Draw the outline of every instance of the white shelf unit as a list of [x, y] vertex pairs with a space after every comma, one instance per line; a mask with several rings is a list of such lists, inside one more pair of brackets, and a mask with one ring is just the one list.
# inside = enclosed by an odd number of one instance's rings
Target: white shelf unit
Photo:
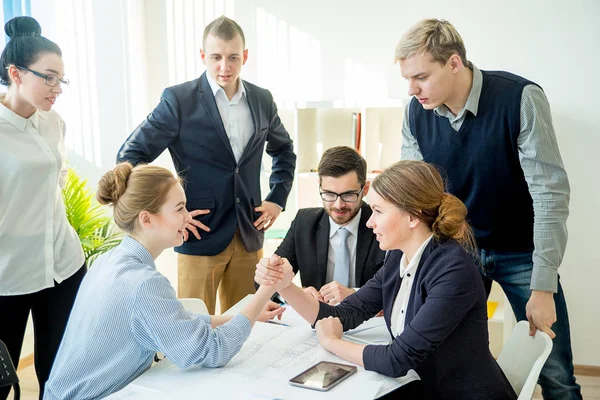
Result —
[[[361, 153], [366, 160], [370, 179], [375, 176], [372, 171], [381, 170], [399, 160], [400, 156], [402, 135], [401, 131], [404, 109], [402, 105], [395, 104], [379, 107], [344, 106], [339, 102], [308, 102], [300, 106], [296, 105], [279, 109], [279, 116], [293, 139], [295, 151], [298, 157], [294, 184], [285, 210], [274, 224], [274, 229], [287, 229], [299, 208], [322, 206], [318, 188], [318, 176], [316, 171], [322, 153], [330, 147], [343, 145], [354, 147], [354, 135], [352, 131], [353, 113], [361, 113]], [[261, 181], [263, 195], [269, 192], [268, 180], [271, 168], [271, 159], [267, 155], [263, 159], [263, 171]]]
[[367, 161], [368, 171], [376, 171], [385, 169], [394, 163], [400, 160], [401, 147], [402, 143], [402, 126], [404, 114], [404, 107], [389, 107], [379, 108], [365, 108], [361, 110], [362, 116], [362, 135], [361, 152]]

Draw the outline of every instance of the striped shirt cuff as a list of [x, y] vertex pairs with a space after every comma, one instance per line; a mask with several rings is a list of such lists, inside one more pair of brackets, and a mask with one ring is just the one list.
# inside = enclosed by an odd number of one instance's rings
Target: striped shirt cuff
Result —
[[557, 269], [549, 267], [534, 266], [533, 268], [530, 287], [531, 290], [543, 291], [556, 293], [558, 290], [558, 276]]

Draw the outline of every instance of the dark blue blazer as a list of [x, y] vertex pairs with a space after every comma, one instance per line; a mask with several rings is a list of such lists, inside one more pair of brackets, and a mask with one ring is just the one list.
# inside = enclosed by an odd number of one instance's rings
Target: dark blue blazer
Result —
[[254, 126], [254, 131], [238, 163], [235, 158], [205, 72], [200, 78], [165, 89], [157, 106], [129, 137], [118, 152], [117, 162], [129, 161], [134, 164], [153, 162], [166, 148], [170, 152], [175, 168], [184, 181], [188, 210], [209, 209], [210, 213], [196, 218], [212, 229], [208, 232], [200, 231], [201, 240], [197, 240], [191, 233], [189, 240], [175, 250], [182, 254], [213, 256], [222, 252], [231, 241], [238, 226], [246, 250], [251, 252], [262, 249], [264, 234], [253, 226], [254, 221], [261, 215], [253, 210], [261, 205], [260, 176], [261, 163], [266, 141], [266, 151], [273, 159], [269, 193], [265, 199], [284, 207], [292, 185], [296, 160], [292, 140], [279, 118], [276, 106], [269, 91], [247, 82], [243, 81]]
[[[515, 393], [489, 350], [486, 297], [481, 277], [471, 257], [453, 239], [441, 243], [433, 238], [423, 252], [415, 277], [406, 313], [404, 330], [399, 336], [395, 337], [390, 345], [370, 345], [365, 347], [363, 354], [364, 368], [393, 377], [403, 376], [412, 368], [418, 373], [422, 381], [427, 399], [517, 399]], [[351, 329], [373, 316], [383, 308], [385, 321], [390, 331], [392, 308], [401, 284], [399, 269], [402, 251], [390, 251], [387, 256], [384, 265], [372, 279], [356, 293], [349, 296], [339, 306], [330, 306], [321, 302], [317, 320], [329, 316], [339, 317], [345, 330]]]

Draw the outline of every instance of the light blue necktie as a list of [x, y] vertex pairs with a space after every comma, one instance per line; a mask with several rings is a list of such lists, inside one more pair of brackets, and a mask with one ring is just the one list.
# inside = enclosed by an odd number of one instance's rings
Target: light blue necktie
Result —
[[336, 255], [334, 269], [334, 274], [333, 279], [345, 287], [349, 287], [350, 277], [350, 256], [347, 244], [347, 240], [350, 233], [347, 229], [342, 227], [343, 228], [339, 228], [337, 232], [340, 237], [340, 244], [336, 252]]

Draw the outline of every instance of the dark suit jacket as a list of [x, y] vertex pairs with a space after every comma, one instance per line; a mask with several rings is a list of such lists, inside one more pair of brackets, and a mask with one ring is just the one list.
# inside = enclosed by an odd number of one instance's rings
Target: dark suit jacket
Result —
[[212, 229], [208, 232], [200, 231], [202, 239], [198, 241], [191, 233], [189, 240], [174, 250], [184, 254], [213, 256], [221, 252], [231, 241], [238, 226], [246, 250], [255, 251], [262, 248], [264, 234], [253, 226], [254, 221], [261, 215], [253, 210], [262, 203], [260, 188], [260, 170], [264, 146], [267, 141], [266, 151], [274, 159], [270, 181], [270, 192], [265, 199], [284, 207], [292, 185], [296, 160], [291, 139], [280, 120], [270, 92], [247, 82], [243, 81], [255, 130], [237, 164], [219, 113], [214, 96], [204, 73], [200, 78], [165, 89], [157, 106], [147, 118], [129, 137], [118, 152], [117, 162], [128, 161], [134, 164], [153, 162], [166, 148], [170, 152], [175, 168], [184, 180], [188, 210], [209, 209], [210, 213], [196, 218]]
[[[409, 369], [413, 369], [420, 375], [427, 399], [517, 399], [513, 389], [489, 351], [486, 297], [481, 277], [471, 257], [453, 239], [441, 243], [433, 238], [423, 252], [415, 277], [406, 312], [404, 331], [389, 345], [368, 345], [363, 352], [364, 368], [393, 377], [404, 376]], [[321, 302], [317, 320], [329, 316], [338, 316], [342, 322], [345, 330], [351, 329], [373, 316], [383, 308], [386, 324], [390, 330], [392, 308], [400, 287], [399, 265], [402, 255], [402, 251], [390, 251], [387, 256], [384, 265], [371, 280], [356, 293], [349, 296], [339, 305], [334, 307]]]
[[[287, 258], [296, 273], [300, 270], [303, 287], [312, 286], [319, 290], [326, 282], [327, 261], [328, 257], [330, 224], [328, 215], [323, 208], [307, 208], [299, 210], [285, 238], [276, 251], [277, 255]], [[373, 232], [366, 224], [372, 213], [369, 205], [363, 202], [361, 207], [362, 211], [358, 230], [355, 273], [356, 286], [360, 287], [373, 277], [383, 264], [385, 252], [381, 250]]]

